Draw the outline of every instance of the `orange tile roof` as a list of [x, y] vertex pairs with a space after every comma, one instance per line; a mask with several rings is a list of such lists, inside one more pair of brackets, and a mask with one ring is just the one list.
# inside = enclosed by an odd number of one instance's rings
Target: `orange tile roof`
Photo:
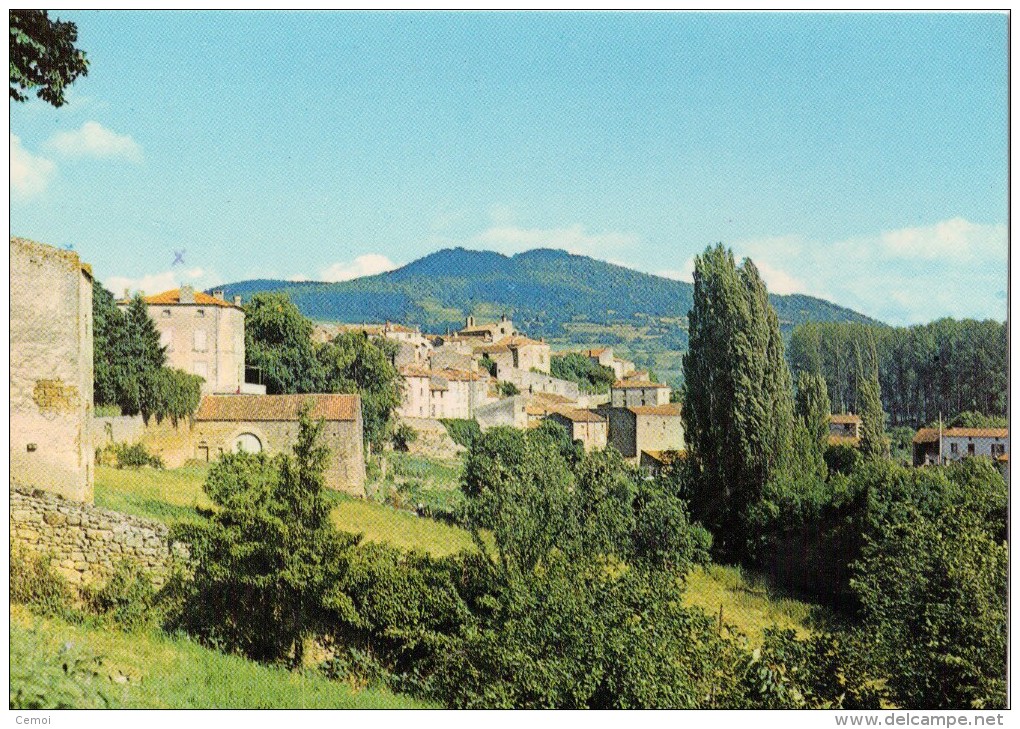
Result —
[[530, 394], [531, 399], [536, 402], [544, 402], [548, 404], [559, 404], [574, 403], [574, 401], [567, 397], [556, 393], [536, 392]]
[[860, 416], [853, 414], [832, 414], [830, 417], [830, 423], [841, 424], [861, 424], [862, 422]]
[[[149, 305], [181, 305], [180, 298], [180, 289], [172, 289], [155, 295], [144, 297], [145, 303]], [[233, 303], [217, 298], [200, 291], [194, 291], [194, 305], [211, 306], [217, 306], [231, 308], [236, 308]]]
[[586, 351], [583, 353], [590, 357], [597, 357], [601, 356], [605, 352], [607, 348], [597, 348], [595, 349], [584, 350]]
[[361, 404], [359, 395], [343, 394], [239, 395], [207, 395], [203, 397], [195, 419], [201, 421], [298, 421], [301, 407], [310, 401], [312, 405], [310, 414], [313, 419], [323, 419], [331, 421], [352, 421], [357, 419], [361, 409]]
[[646, 380], [629, 379], [615, 381], [612, 387], [615, 389], [640, 389], [669, 388], [669, 385], [651, 382]]
[[[1008, 438], [1008, 428], [947, 428], [943, 430], [943, 437], [995, 438]], [[921, 428], [917, 432], [911, 441], [916, 444], [938, 442], [938, 428]]]
[[410, 365], [405, 365], [399, 368], [399, 373], [405, 377], [430, 377], [432, 373], [427, 367], [412, 364]]
[[473, 347], [473, 353], [480, 353], [484, 354], [506, 352], [510, 351], [506, 345], [500, 344], [487, 344], [483, 345], [478, 345]]
[[995, 461], [1002, 462], [1009, 463], [1009, 453], [1004, 453], [995, 457]]
[[441, 370], [433, 370], [431, 375], [437, 376], [450, 381], [478, 381], [491, 379], [489, 374], [475, 371], [471, 371], [449, 368], [445, 368]]
[[677, 403], [670, 403], [668, 404], [649, 406], [634, 406], [626, 408], [637, 415], [682, 416], [681, 404]]

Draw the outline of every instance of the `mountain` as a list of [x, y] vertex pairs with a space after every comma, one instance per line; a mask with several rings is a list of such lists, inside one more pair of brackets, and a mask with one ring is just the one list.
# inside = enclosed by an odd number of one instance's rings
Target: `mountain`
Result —
[[[687, 350], [687, 314], [693, 303], [693, 284], [655, 276], [587, 257], [549, 249], [537, 249], [507, 257], [495, 252], [457, 248], [438, 251], [390, 272], [338, 283], [259, 280], [236, 282], [222, 287], [228, 296], [241, 295], [245, 300], [260, 291], [286, 292], [307, 317], [322, 321], [367, 322], [395, 321], [420, 326], [423, 331], [440, 332], [461, 327], [469, 313], [484, 321], [506, 313], [529, 337], [545, 337], [558, 347], [608, 343], [644, 366], [656, 365], [667, 372], [678, 369], [676, 362], [642, 362], [639, 356]], [[877, 322], [859, 313], [824, 300], [804, 295], [771, 296], [785, 333], [804, 321], [834, 321]]]

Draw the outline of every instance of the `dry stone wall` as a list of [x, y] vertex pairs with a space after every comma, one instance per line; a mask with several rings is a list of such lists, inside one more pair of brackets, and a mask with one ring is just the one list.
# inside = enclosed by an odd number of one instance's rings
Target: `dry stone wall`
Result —
[[157, 585], [161, 585], [175, 562], [182, 562], [188, 558], [187, 544], [170, 541], [168, 528], [160, 523], [103, 509], [84, 503], [68, 500], [46, 492], [12, 487], [10, 491], [10, 535], [13, 542], [37, 553], [53, 555], [53, 568], [75, 584], [104, 581], [120, 561], [129, 559], [148, 571]]

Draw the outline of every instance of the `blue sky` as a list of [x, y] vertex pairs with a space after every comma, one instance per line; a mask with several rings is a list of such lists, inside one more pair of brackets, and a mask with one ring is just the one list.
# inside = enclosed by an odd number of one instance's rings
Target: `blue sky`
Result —
[[[459, 245], [511, 253], [540, 246], [564, 248], [661, 275], [689, 279], [693, 256], [718, 240], [758, 263], [772, 291], [816, 294], [895, 324], [927, 321], [943, 316], [1005, 318], [1007, 280], [1007, 22], [1005, 14], [367, 13], [58, 12], [50, 14], [76, 22], [91, 72], [72, 87], [69, 104], [57, 110], [39, 101], [11, 105], [11, 233], [77, 250], [116, 294], [126, 286], [153, 292], [188, 282], [203, 287], [257, 276], [338, 280], [402, 265], [440, 248]], [[175, 251], [184, 249], [185, 265], [171, 267]]]

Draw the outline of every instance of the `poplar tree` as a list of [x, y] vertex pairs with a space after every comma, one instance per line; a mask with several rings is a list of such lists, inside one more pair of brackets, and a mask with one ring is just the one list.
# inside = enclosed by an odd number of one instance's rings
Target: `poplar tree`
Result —
[[828, 442], [830, 411], [831, 407], [825, 380], [821, 374], [803, 372], [798, 377], [797, 386], [795, 414], [808, 431], [819, 453], [823, 454]]
[[877, 457], [881, 458], [889, 456], [889, 444], [884, 434], [884, 416], [881, 399], [876, 346], [874, 337], [870, 330], [866, 330], [856, 378], [857, 386], [856, 398], [860, 417], [862, 421], [860, 450], [865, 457]]
[[744, 518], [748, 509], [759, 501], [765, 485], [789, 464], [793, 421], [790, 373], [784, 360], [784, 350], [777, 315], [768, 300], [767, 290], [754, 264], [747, 259], [738, 269], [731, 252], [718, 243], [695, 260], [693, 307], [689, 315], [689, 352], [683, 359], [684, 381], [682, 392], [688, 453], [693, 467], [692, 508], [695, 516], [715, 532], [720, 549], [737, 557], [744, 551]]

